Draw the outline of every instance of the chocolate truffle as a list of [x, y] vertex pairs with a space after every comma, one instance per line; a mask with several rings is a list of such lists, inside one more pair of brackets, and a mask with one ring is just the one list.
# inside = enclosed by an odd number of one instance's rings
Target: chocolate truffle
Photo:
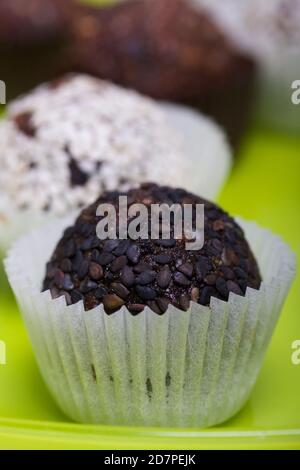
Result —
[[78, 6], [75, 0], [0, 0], [0, 48], [1, 74], [0, 78], [6, 82], [8, 99], [11, 99], [17, 95], [28, 90], [38, 84], [55, 76], [58, 65], [56, 65], [57, 57], [61, 49], [66, 43], [71, 28], [71, 24], [77, 13]]
[[150, 183], [127, 192], [128, 206], [138, 203], [147, 205], [149, 228], [151, 220], [150, 205], [155, 204], [179, 205], [190, 204], [205, 204], [204, 246], [199, 250], [187, 251], [184, 237], [174, 239], [174, 219], [171, 218], [171, 239], [122, 239], [100, 240], [96, 234], [96, 227], [101, 218], [96, 216], [96, 210], [100, 204], [112, 204], [119, 214], [119, 192], [105, 192], [97, 201], [82, 212], [72, 227], [66, 229], [47, 266], [46, 275], [43, 285], [43, 291], [50, 289], [53, 298], [65, 296], [68, 305], [83, 301], [87, 311], [103, 303], [105, 310], [109, 315], [125, 305], [132, 314], [140, 313], [147, 305], [154, 313], [163, 314], [170, 304], [182, 310], [187, 310], [191, 301], [207, 306], [213, 296], [227, 302], [230, 292], [244, 297], [247, 287], [259, 289], [261, 281], [258, 265], [244, 236], [243, 231], [231, 217], [216, 205], [181, 189], [175, 189]]
[[69, 59], [74, 70], [89, 73], [135, 89], [154, 98], [181, 102], [194, 105], [211, 115], [228, 130], [233, 142], [237, 142], [244, 127], [250, 101], [255, 67], [251, 59], [232, 44], [207, 14], [197, 11], [189, 0], [130, 0], [130, 1], [102, 9], [88, 8], [74, 24], [73, 39]]

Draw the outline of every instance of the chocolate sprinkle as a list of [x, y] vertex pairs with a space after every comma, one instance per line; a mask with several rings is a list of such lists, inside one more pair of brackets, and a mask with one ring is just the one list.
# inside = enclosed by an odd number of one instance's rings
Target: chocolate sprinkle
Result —
[[97, 281], [103, 278], [103, 267], [102, 269], [101, 265], [97, 264], [94, 262], [92, 262], [89, 267], [89, 275], [93, 280]]
[[112, 294], [106, 294], [103, 299], [103, 303], [105, 307], [108, 311], [112, 312], [118, 309], [123, 305], [124, 305], [124, 300], [119, 297], [119, 296]]

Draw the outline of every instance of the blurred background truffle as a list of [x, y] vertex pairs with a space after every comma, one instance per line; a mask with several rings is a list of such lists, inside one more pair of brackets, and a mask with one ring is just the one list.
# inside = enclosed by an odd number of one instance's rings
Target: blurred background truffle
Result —
[[197, 11], [189, 0], [131, 0], [104, 8], [83, 7], [80, 17], [73, 25], [71, 45], [67, 57], [64, 61], [72, 70], [91, 74], [137, 90], [154, 98], [179, 102], [198, 107], [203, 111], [212, 116], [227, 130], [233, 144], [238, 143], [248, 121], [255, 73], [255, 66], [250, 57], [232, 44], [228, 38], [209, 16], [202, 12]]

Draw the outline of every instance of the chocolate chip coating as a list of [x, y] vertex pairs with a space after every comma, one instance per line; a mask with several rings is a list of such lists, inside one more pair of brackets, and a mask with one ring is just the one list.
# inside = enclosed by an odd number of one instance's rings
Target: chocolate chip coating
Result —
[[[134, 314], [138, 314], [147, 307], [157, 314], [163, 314], [170, 304], [182, 310], [188, 310], [190, 301], [209, 306], [211, 296], [227, 301], [230, 293], [244, 296], [248, 286], [255, 289], [260, 288], [261, 278], [257, 264], [242, 230], [234, 220], [218, 206], [182, 189], [173, 189], [146, 182], [140, 188], [130, 190], [127, 194], [116, 192], [106, 192], [93, 204], [81, 212], [74, 226], [67, 229], [58, 244], [46, 269], [46, 274], [43, 284], [43, 290], [50, 289], [53, 298], [64, 295], [70, 304], [83, 300], [85, 309], [89, 310], [102, 304], [108, 314], [115, 312], [124, 305]], [[101, 218], [95, 215], [100, 203], [113, 204], [118, 212], [119, 195], [127, 195], [130, 205], [135, 203], [154, 204], [205, 204], [204, 246], [199, 250], [186, 250], [185, 239], [174, 239], [174, 226], [171, 220], [171, 240], [102, 240], [96, 238], [96, 227]], [[150, 211], [147, 219], [151, 221]], [[91, 240], [89, 249], [87, 240]]]

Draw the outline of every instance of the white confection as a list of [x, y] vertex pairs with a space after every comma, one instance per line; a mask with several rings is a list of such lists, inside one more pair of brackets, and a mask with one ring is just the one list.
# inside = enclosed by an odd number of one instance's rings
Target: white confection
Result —
[[78, 422], [115, 425], [181, 427], [209, 427], [225, 421], [237, 413], [248, 399], [262, 365], [265, 353], [295, 274], [295, 257], [288, 246], [277, 236], [253, 223], [239, 220], [259, 264], [263, 280], [259, 290], [248, 288], [244, 297], [231, 293], [227, 302], [211, 297], [210, 308], [192, 302], [188, 311], [184, 312], [171, 306], [164, 315], [153, 314], [148, 307], [141, 314], [134, 316], [124, 307], [112, 315], [107, 315], [101, 305], [86, 313], [82, 302], [66, 307], [65, 297], [53, 300], [49, 291], [41, 293], [40, 289], [45, 270], [45, 265], [64, 228], [73, 223], [71, 219], [62, 219], [23, 238], [15, 244], [5, 262], [7, 275], [18, 301], [41, 373], [53, 397], [66, 415]]
[[288, 49], [289, 50], [299, 50], [300, 36], [300, 0], [190, 0], [194, 3], [204, 7], [213, 14], [215, 18], [227, 32], [238, 44], [262, 59], [270, 54]]
[[189, 0], [201, 7], [205, 7], [228, 35], [233, 42], [255, 58], [258, 65], [258, 79], [256, 111], [256, 116], [259, 123], [279, 129], [300, 132], [300, 121], [299, 106], [295, 106], [292, 102], [292, 83], [300, 77], [300, 0]]

